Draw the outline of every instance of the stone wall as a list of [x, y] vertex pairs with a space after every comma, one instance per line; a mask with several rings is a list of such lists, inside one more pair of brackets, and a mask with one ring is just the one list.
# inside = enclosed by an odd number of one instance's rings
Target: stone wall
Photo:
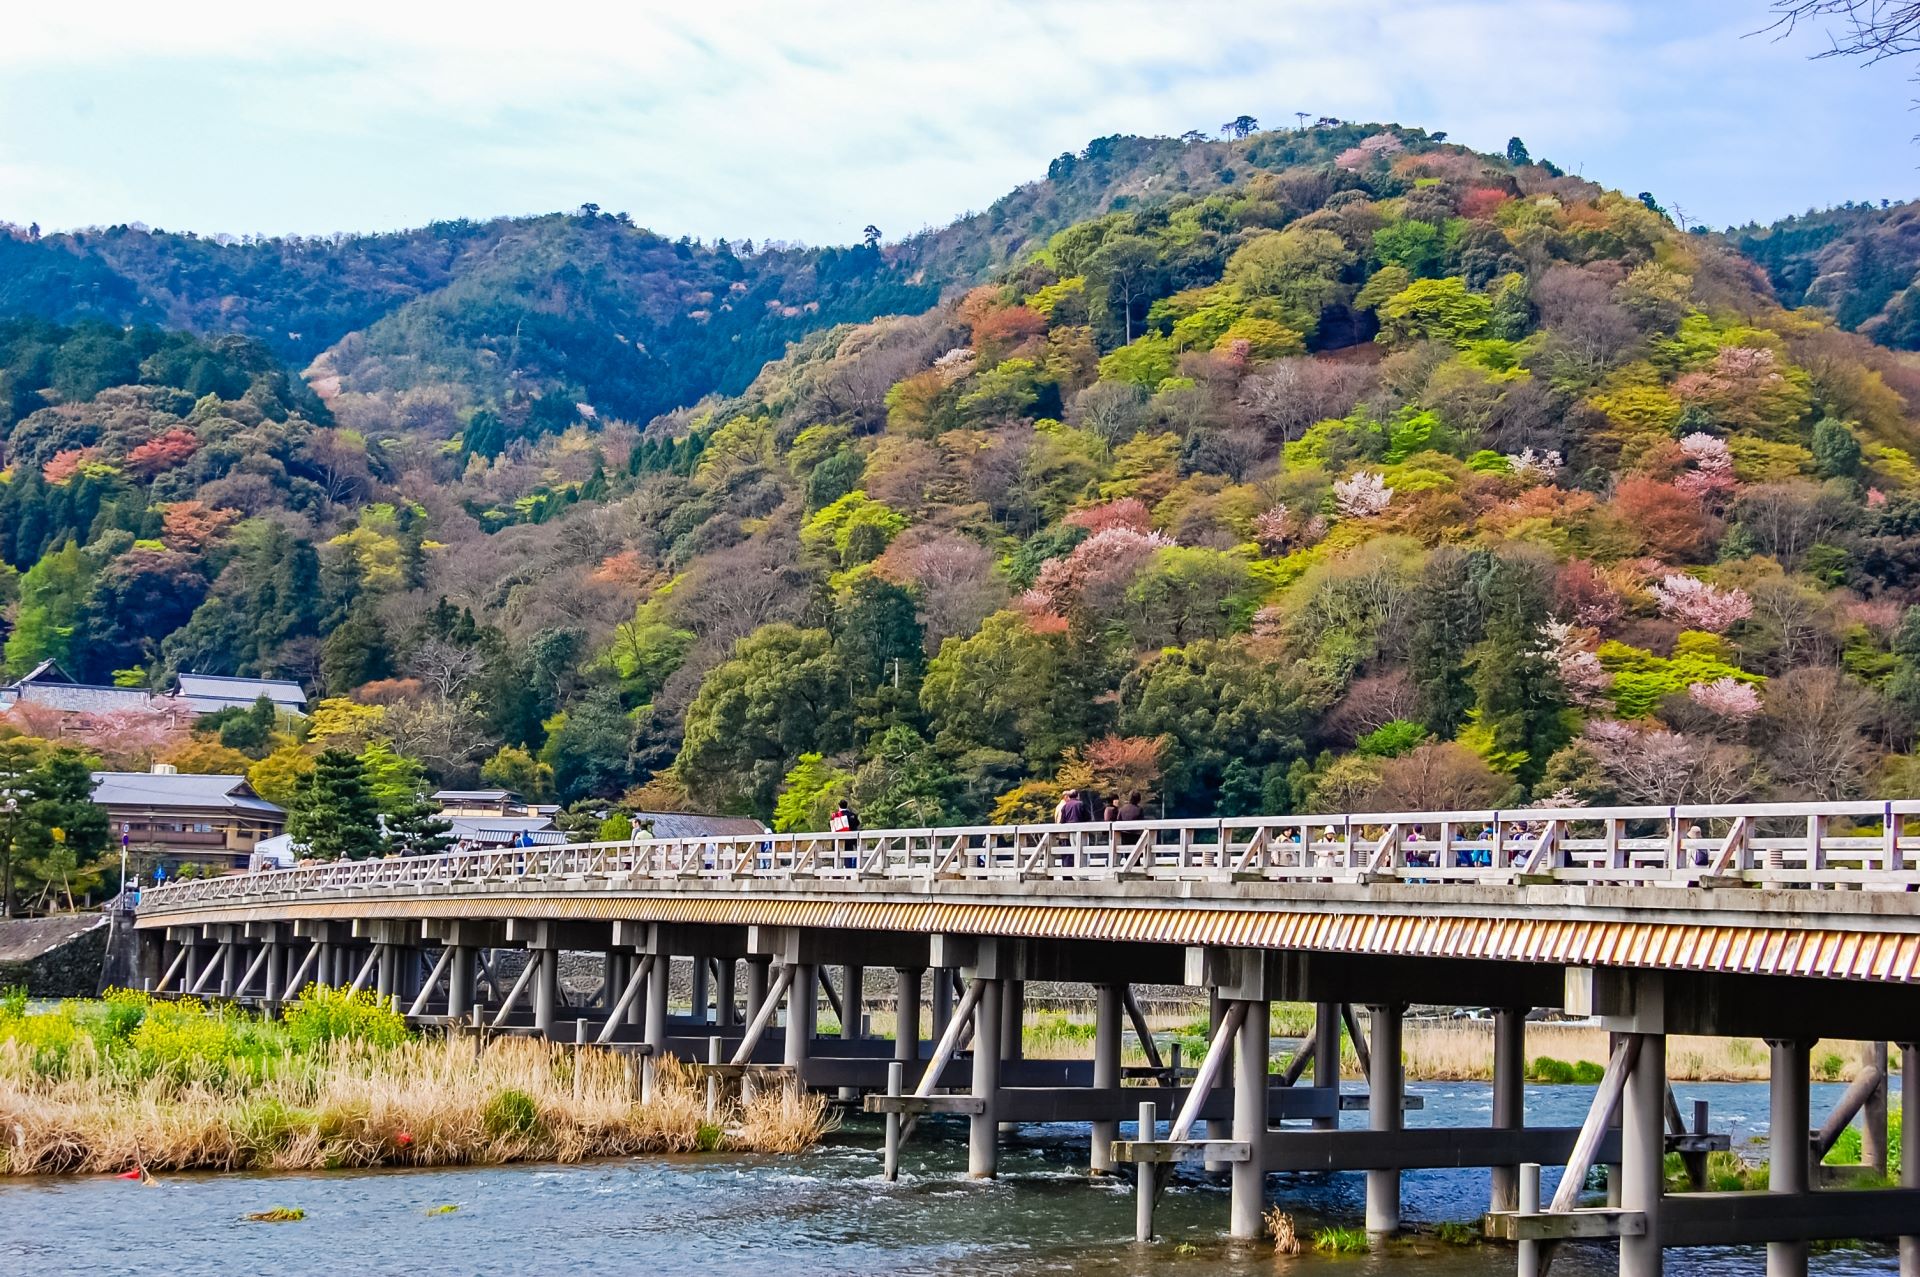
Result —
[[103, 913], [84, 913], [43, 918], [0, 921], [0, 987], [24, 986], [33, 997], [92, 997], [98, 992], [107, 948], [109, 920]]

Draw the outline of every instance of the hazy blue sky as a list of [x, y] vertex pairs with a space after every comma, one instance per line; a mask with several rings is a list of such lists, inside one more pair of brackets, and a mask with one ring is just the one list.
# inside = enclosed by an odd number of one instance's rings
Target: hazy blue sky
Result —
[[877, 0], [513, 5], [340, 0], [320, 6], [184, 0], [176, 4], [16, 5], [0, 25], [0, 219], [59, 227], [136, 220], [171, 229], [240, 233], [387, 229], [447, 217], [547, 211], [593, 201], [668, 234], [848, 241], [870, 220], [893, 237], [985, 205], [1097, 134], [1211, 129], [1242, 111], [1279, 125], [1298, 111], [1424, 126], [1491, 150], [1517, 132], [1536, 154], [1632, 193], [1645, 188], [1710, 224], [1770, 218], [1817, 204], [1919, 194], [1907, 68], [1808, 60], [1819, 35], [1742, 38], [1768, 22], [1766, 0], [958, 0]]

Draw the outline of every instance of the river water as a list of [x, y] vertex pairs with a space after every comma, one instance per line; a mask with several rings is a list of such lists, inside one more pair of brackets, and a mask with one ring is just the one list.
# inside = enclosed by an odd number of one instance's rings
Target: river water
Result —
[[[793, 1158], [695, 1157], [469, 1170], [172, 1176], [152, 1189], [111, 1178], [0, 1182], [0, 1273], [36, 1277], [121, 1274], [505, 1275], [658, 1274], [664, 1277], [964, 1274], [1025, 1275], [1238, 1274], [1491, 1276], [1513, 1272], [1513, 1252], [1503, 1247], [1456, 1248], [1417, 1234], [1364, 1255], [1277, 1260], [1270, 1248], [1225, 1243], [1227, 1192], [1196, 1173], [1170, 1188], [1156, 1218], [1163, 1240], [1144, 1250], [1131, 1244], [1134, 1200], [1126, 1183], [1090, 1181], [1084, 1174], [1085, 1127], [1022, 1127], [1003, 1154], [1001, 1179], [987, 1184], [965, 1180], [964, 1128], [927, 1123], [917, 1133], [894, 1185], [878, 1177], [877, 1128], [859, 1122], [813, 1153]], [[1294, 1212], [1302, 1233], [1328, 1223], [1357, 1224], [1363, 1211], [1362, 1175], [1272, 1176], [1268, 1194]], [[1403, 1211], [1412, 1225], [1477, 1217], [1489, 1191], [1484, 1170], [1407, 1173]], [[1676, 1089], [1685, 1112], [1696, 1098], [1712, 1102], [1715, 1130], [1731, 1130], [1735, 1146], [1766, 1133], [1767, 1097], [1763, 1084], [1680, 1084]], [[1408, 1115], [1408, 1125], [1486, 1125], [1491, 1097], [1485, 1084], [1413, 1084], [1427, 1107]], [[1668, 1271], [1714, 1277], [1763, 1271], [1761, 1251], [1728, 1249], [1671, 1252]], [[1592, 1095], [1589, 1087], [1529, 1087], [1528, 1120], [1539, 1125], [1577, 1125]], [[1817, 1254], [1812, 1269], [1828, 1276], [1895, 1272], [1892, 1250], [1876, 1246]], [[1610, 1247], [1567, 1250], [1554, 1264], [1555, 1277], [1590, 1277], [1615, 1271]], [[301, 1207], [307, 1219], [285, 1224], [246, 1223], [244, 1215], [278, 1205]], [[1814, 1086], [1815, 1120], [1843, 1088]]]

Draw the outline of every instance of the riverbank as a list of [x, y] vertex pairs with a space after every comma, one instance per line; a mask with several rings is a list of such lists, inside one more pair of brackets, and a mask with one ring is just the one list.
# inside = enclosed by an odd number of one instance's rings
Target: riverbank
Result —
[[584, 1160], [638, 1154], [714, 1151], [793, 1153], [811, 1147], [831, 1128], [824, 1100], [775, 1088], [707, 1118], [704, 1089], [671, 1060], [660, 1064], [655, 1092], [642, 1104], [628, 1060], [612, 1052], [509, 1038], [487, 1040], [412, 1036], [400, 1018], [367, 995], [310, 989], [277, 1021], [191, 1002], [166, 1002], [122, 992], [30, 1013], [20, 998], [0, 1002], [0, 1175], [196, 1170], [314, 1170], [389, 1166], [428, 1167]]
[[[1493, 1022], [1489, 1019], [1409, 1019], [1403, 1023], [1403, 1053], [1408, 1081], [1492, 1081]], [[1590, 1024], [1535, 1020], [1525, 1027], [1529, 1080], [1541, 1083], [1597, 1083], [1610, 1054], [1607, 1030]], [[1674, 1036], [1669, 1040], [1667, 1065], [1670, 1080], [1692, 1082], [1764, 1082], [1769, 1076], [1769, 1047], [1759, 1039]], [[1088, 1016], [1055, 1012], [1031, 1017], [1022, 1040], [1028, 1058], [1077, 1059], [1090, 1055], [1094, 1025]], [[1156, 1035], [1181, 1044], [1186, 1064], [1197, 1064], [1207, 1048], [1207, 1025], [1202, 1007], [1148, 1014], [1148, 1024]], [[1860, 1042], [1821, 1040], [1810, 1051], [1815, 1081], [1850, 1082], [1865, 1063]], [[1312, 1006], [1278, 1002], [1273, 1007], [1271, 1029], [1281, 1058], [1290, 1057], [1292, 1045], [1312, 1031]], [[1342, 1035], [1342, 1075], [1349, 1080], [1365, 1080], [1351, 1042]], [[1143, 1064], [1146, 1057], [1130, 1035], [1122, 1052], [1128, 1064]]]

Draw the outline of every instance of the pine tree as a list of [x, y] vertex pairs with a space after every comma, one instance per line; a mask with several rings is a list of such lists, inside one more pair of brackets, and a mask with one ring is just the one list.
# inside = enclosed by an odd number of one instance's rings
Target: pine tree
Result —
[[367, 859], [383, 850], [376, 803], [368, 786], [360, 759], [344, 750], [328, 749], [317, 754], [313, 771], [299, 780], [288, 822], [288, 831], [315, 859]]
[[440, 815], [437, 807], [422, 795], [415, 793], [394, 810], [388, 812], [385, 819], [388, 851], [402, 856], [437, 854], [445, 849], [445, 839], [451, 828], [451, 822]]

